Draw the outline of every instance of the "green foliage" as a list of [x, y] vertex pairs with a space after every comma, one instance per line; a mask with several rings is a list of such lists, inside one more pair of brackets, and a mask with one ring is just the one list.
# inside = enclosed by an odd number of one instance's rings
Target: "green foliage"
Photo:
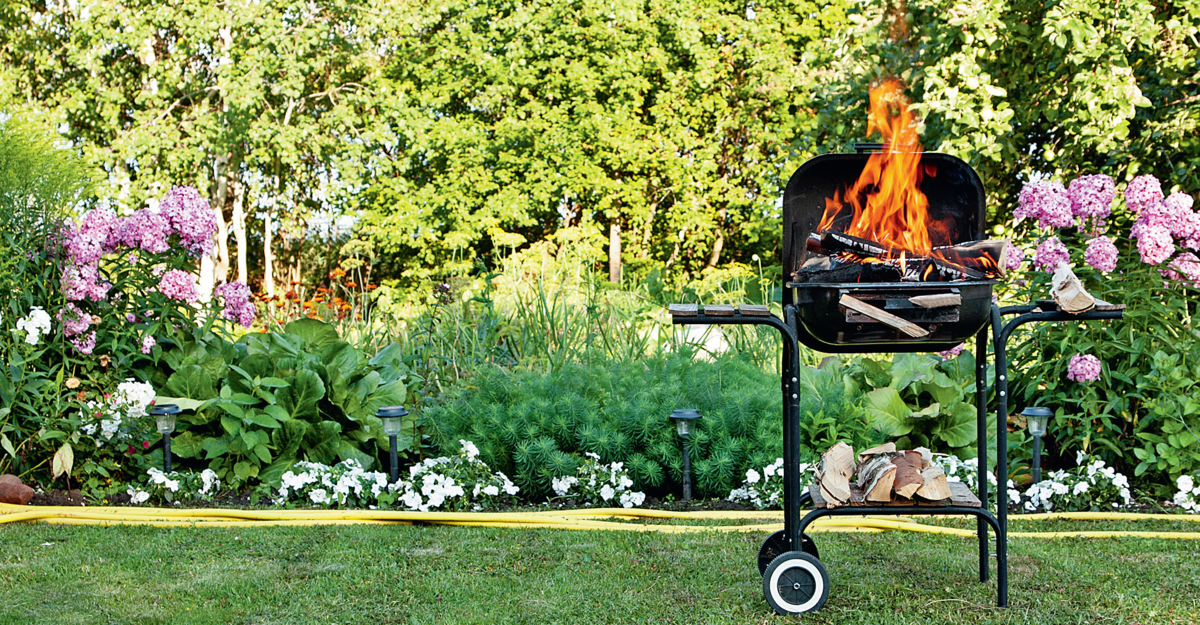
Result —
[[[394, 348], [385, 349], [370, 360], [335, 334], [329, 326], [311, 319], [289, 323], [282, 331], [265, 334], [247, 334], [234, 344], [216, 335], [197, 330], [190, 339], [163, 353], [162, 368], [151, 372], [151, 381], [160, 391], [160, 402], [174, 402], [193, 409], [180, 417], [181, 427], [173, 441], [173, 452], [197, 465], [206, 464], [226, 483], [245, 484], [253, 480], [274, 484], [298, 459], [325, 464], [354, 459], [367, 470], [388, 453], [389, 442], [375, 413], [381, 406], [405, 404], [407, 369]], [[416, 444], [414, 424], [410, 420], [398, 438], [399, 450], [408, 451]]]
[[[486, 463], [512, 476], [529, 497], [549, 494], [553, 478], [573, 475], [586, 452], [599, 454], [601, 462], [624, 462], [637, 489], [659, 494], [679, 492], [682, 467], [680, 441], [668, 418], [673, 409], [695, 406], [704, 416], [687, 442], [692, 459], [693, 481], [699, 496], [722, 497], [741, 481], [747, 468], [767, 466], [781, 455], [782, 427], [778, 378], [730, 356], [710, 362], [694, 360], [690, 351], [636, 361], [597, 362], [590, 364], [569, 363], [553, 372], [486, 370], [442, 404], [425, 412], [423, 425], [442, 450], [454, 449], [459, 439], [475, 441]], [[802, 450], [813, 459], [833, 440], [853, 440], [861, 446], [877, 437], [865, 425], [860, 408], [847, 397], [840, 380], [820, 371], [808, 371], [803, 383], [815, 393], [802, 393]]]
[[[924, 446], [935, 452], [952, 454], [964, 458], [976, 457], [978, 443], [976, 406], [974, 402], [974, 377], [975, 357], [969, 352], [965, 351], [953, 358], [946, 359], [936, 355], [907, 353], [894, 355], [891, 363], [858, 356], [846, 368], [846, 381], [862, 392], [868, 420], [876, 431], [896, 441], [898, 448], [909, 449]], [[995, 415], [989, 414], [988, 432], [995, 432]]]

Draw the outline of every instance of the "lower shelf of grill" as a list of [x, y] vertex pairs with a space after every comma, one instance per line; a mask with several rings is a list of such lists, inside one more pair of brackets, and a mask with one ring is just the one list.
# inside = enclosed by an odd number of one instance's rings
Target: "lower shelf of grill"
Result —
[[898, 498], [890, 502], [867, 502], [861, 490], [851, 484], [851, 503], [844, 505], [832, 505], [821, 497], [820, 487], [815, 484], [809, 486], [809, 492], [815, 508], [862, 507], [916, 506], [933, 508], [950, 506], [982, 508], [980, 501], [967, 485], [961, 482], [952, 482], [948, 484], [951, 494], [949, 499], [938, 501], [913, 500]]

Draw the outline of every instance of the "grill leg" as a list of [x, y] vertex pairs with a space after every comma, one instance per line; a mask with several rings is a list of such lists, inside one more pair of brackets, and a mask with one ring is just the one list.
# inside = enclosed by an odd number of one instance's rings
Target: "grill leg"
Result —
[[[977, 422], [978, 493], [984, 509], [988, 509], [987, 450], [988, 431], [987, 426], [987, 397], [986, 393], [987, 349], [988, 330], [985, 326], [977, 335], [975, 354], [976, 354], [976, 369], [975, 374], [976, 388]], [[988, 528], [983, 519], [978, 519], [977, 529], [979, 544], [979, 575], [981, 583], [989, 581], [989, 559]]]
[[1001, 329], [1001, 315], [999, 307], [993, 304], [991, 313], [992, 317], [997, 400], [997, 463], [996, 472], [998, 484], [997, 489], [997, 517], [999, 524], [997, 540], [998, 607], [1008, 607], [1007, 586], [1008, 577], [1007, 564], [1007, 431], [1008, 390], [1006, 345], [1011, 328]]

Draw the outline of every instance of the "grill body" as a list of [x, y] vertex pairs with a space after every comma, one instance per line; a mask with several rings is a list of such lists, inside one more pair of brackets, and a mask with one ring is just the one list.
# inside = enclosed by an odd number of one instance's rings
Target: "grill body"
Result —
[[[857, 153], [820, 154], [801, 165], [788, 181], [783, 200], [783, 229], [784, 305], [793, 304], [797, 309], [795, 332], [801, 344], [826, 353], [903, 352], [927, 352], [948, 350], [976, 335], [988, 319], [994, 281], [855, 283], [798, 283], [789, 279], [807, 258], [806, 240], [817, 228], [826, 209], [826, 200], [859, 179], [875, 144]], [[983, 185], [977, 173], [963, 160], [941, 153], [924, 153], [920, 162], [926, 173], [919, 187], [929, 200], [930, 218], [941, 225], [932, 234], [934, 245], [950, 245], [985, 239], [986, 200]], [[854, 296], [929, 330], [930, 335], [917, 340], [880, 323], [840, 308], [838, 302], [843, 293]], [[952, 310], [919, 308], [908, 303], [909, 296], [958, 292], [963, 303]]]

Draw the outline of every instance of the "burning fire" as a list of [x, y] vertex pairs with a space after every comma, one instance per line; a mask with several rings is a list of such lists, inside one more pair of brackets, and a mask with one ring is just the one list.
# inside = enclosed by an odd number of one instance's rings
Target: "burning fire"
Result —
[[927, 197], [918, 189], [923, 177], [936, 175], [936, 169], [921, 164], [921, 149], [913, 118], [899, 80], [889, 79], [871, 90], [868, 135], [878, 131], [886, 142], [884, 151], [872, 154], [858, 180], [847, 189], [826, 200], [826, 210], [817, 231], [828, 231], [847, 203], [854, 212], [849, 225], [843, 230], [846, 234], [874, 241], [890, 249], [907, 252], [911, 255], [930, 256], [933, 246], [930, 235], [930, 228], [940, 229], [940, 225], [929, 218]]

